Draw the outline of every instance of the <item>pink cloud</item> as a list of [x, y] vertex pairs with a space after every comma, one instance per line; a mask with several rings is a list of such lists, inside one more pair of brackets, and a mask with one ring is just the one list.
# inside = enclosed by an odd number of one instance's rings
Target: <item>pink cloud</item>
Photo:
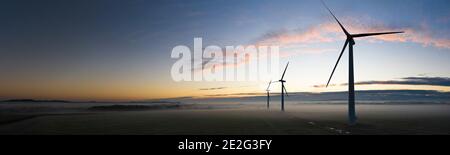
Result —
[[301, 31], [303, 30], [286, 31], [274, 32], [268, 33], [262, 37], [258, 43], [260, 45], [283, 45], [303, 43], [308, 43], [331, 42], [336, 40], [332, 37], [328, 35], [331, 32], [336, 33], [339, 29], [336, 27], [328, 23], [324, 23], [326, 24], [321, 24], [317, 26], [306, 28], [308, 29]]
[[284, 48], [280, 50], [280, 58], [287, 58], [293, 56], [304, 54], [320, 54], [328, 52], [332, 52], [336, 51], [336, 49], [326, 48], [316, 48], [298, 47], [293, 47], [291, 48]]
[[[283, 58], [290, 57], [301, 54], [318, 54], [337, 50], [336, 49], [314, 48], [309, 48], [308, 45], [319, 43], [326, 43], [338, 41], [343, 41], [345, 37], [340, 28], [333, 20], [329, 22], [326, 22], [300, 30], [301, 29], [293, 30], [283, 30], [274, 32], [270, 32], [262, 36], [255, 44], [255, 46], [266, 46], [275, 45], [280, 46], [280, 57]], [[370, 42], [375, 42], [379, 41], [390, 42], [400, 42], [405, 43], [407, 42], [420, 44], [427, 48], [429, 46], [446, 49], [450, 49], [450, 39], [434, 37], [428, 27], [424, 24], [418, 28], [409, 28], [409, 27], [394, 29], [380, 22], [374, 21], [369, 19], [370, 22], [363, 22], [347, 18], [344, 22], [346, 29], [355, 34], [360, 33], [394, 31], [404, 31], [404, 34], [386, 35], [372, 37], [361, 39]], [[220, 63], [215, 65], [216, 69], [235, 67], [235, 64], [225, 64]], [[239, 59], [236, 65], [240, 66], [247, 63]], [[197, 68], [196, 71], [201, 71], [203, 68]], [[227, 53], [227, 57], [232, 54]], [[363, 24], [365, 23], [371, 23], [369, 24]]]
[[[389, 27], [379, 23], [375, 24], [366, 25], [361, 22], [353, 20], [346, 20], [345, 24], [346, 28], [352, 33], [373, 32], [398, 31], [405, 31], [404, 34], [391, 35], [387, 35], [377, 36], [365, 39], [363, 40], [374, 41], [399, 42], [408, 42], [420, 44], [426, 47], [431, 46], [435, 47], [440, 48], [450, 49], [450, 39], [446, 38], [442, 38], [434, 37], [430, 32], [426, 25], [419, 28], [403, 28], [393, 29]], [[274, 32], [266, 34], [259, 40], [258, 44], [267, 45], [278, 45], [282, 46], [296, 44], [301, 44], [324, 43], [336, 41], [343, 40], [345, 36], [343, 35], [342, 31], [339, 27], [335, 22], [326, 22], [316, 26], [312, 26], [303, 30], [298, 30]]]

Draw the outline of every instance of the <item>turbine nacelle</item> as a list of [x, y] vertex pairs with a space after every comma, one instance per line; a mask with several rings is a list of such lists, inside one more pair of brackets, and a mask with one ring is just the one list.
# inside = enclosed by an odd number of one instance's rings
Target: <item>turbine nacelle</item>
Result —
[[348, 39], [346, 40], [350, 43], [348, 44], [355, 45], [356, 44], [353, 38], [353, 37], [350, 36], [350, 37], [351, 38], [347, 37]]

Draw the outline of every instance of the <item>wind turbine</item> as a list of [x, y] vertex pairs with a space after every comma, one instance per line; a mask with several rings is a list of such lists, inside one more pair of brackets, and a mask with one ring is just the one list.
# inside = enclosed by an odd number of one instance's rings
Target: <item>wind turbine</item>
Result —
[[353, 52], [353, 47], [355, 43], [354, 39], [357, 38], [373, 36], [392, 34], [405, 33], [403, 32], [390, 32], [372, 33], [352, 34], [347, 31], [341, 23], [327, 6], [322, 0], [322, 2], [325, 7], [330, 13], [339, 25], [345, 34], [347, 38], [345, 42], [344, 46], [334, 67], [326, 86], [327, 88], [332, 78], [336, 68], [348, 44], [349, 48], [349, 69], [348, 90], [348, 112], [349, 122], [352, 126], [353, 125], [355, 124], [357, 119], [355, 109], [355, 102], [354, 81], [354, 73]]
[[272, 83], [272, 81], [270, 81], [266, 90], [267, 94], [267, 109], [271, 108], [270, 107], [270, 87]]
[[284, 94], [286, 93], [287, 96], [289, 96], [284, 85], [284, 84], [286, 81], [284, 79], [285, 74], [287, 69], [289, 65], [289, 62], [288, 62], [281, 78], [278, 82], [280, 82], [282, 87], [281, 88], [281, 110], [284, 111], [285, 111], [284, 108]]

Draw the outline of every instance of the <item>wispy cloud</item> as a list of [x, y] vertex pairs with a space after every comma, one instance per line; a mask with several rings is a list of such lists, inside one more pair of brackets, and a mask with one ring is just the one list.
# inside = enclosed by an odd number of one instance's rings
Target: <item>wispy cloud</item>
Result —
[[273, 45], [271, 44], [280, 45], [285, 45], [303, 43], [310, 43], [327, 42], [331, 42], [335, 40], [335, 39], [327, 34], [331, 32], [336, 33], [339, 29], [335, 28], [335, 26], [330, 23], [323, 23], [325, 24], [321, 24], [304, 29], [287, 30], [283, 30], [268, 32], [265, 34], [260, 38], [259, 39], [258, 44], [263, 45]]
[[[376, 85], [374, 84], [383, 85], [419, 85], [438, 86], [450, 86], [450, 78], [446, 77], [404, 77], [406, 78], [401, 78], [400, 80], [396, 80], [376, 81], [366, 81], [356, 82], [355, 85]], [[336, 85], [330, 85], [330, 87], [335, 86], [345, 86], [349, 84], [347, 83], [342, 83], [344, 84]], [[324, 85], [316, 85], [313, 87], [318, 88], [322, 88], [326, 86]]]
[[218, 94], [206, 95], [206, 97], [241, 97], [256, 96], [262, 96], [266, 94], [264, 93], [233, 93], [231, 94]]
[[[316, 25], [305, 28], [301, 28], [290, 30], [285, 29], [267, 32], [253, 42], [255, 46], [265, 46], [276, 45], [281, 47], [280, 52], [280, 57], [283, 58], [290, 57], [302, 54], [319, 54], [334, 51], [337, 49], [332, 49], [313, 46], [309, 46], [318, 43], [328, 43], [338, 41], [343, 41], [345, 38], [339, 26], [333, 21], [328, 21]], [[347, 29], [353, 33], [381, 32], [390, 31], [404, 31], [404, 34], [389, 35], [385, 35], [363, 38], [363, 40], [370, 42], [387, 42], [414, 43], [419, 44], [425, 47], [433, 47], [445, 49], [450, 49], [450, 38], [433, 36], [434, 33], [430, 27], [423, 23], [419, 26], [415, 27], [409, 26], [392, 26], [385, 23], [368, 18], [364, 18], [363, 20], [357, 20], [350, 18], [342, 18]], [[238, 60], [237, 64], [224, 64], [220, 61], [215, 65], [216, 69], [227, 68], [231, 68], [242, 65], [247, 63], [243, 60]], [[194, 71], [202, 71], [202, 69], [211, 69], [202, 67], [200, 68], [193, 68]], [[235, 56], [229, 53], [228, 52], [225, 56]], [[209, 62], [208, 60], [203, 63]]]
[[407, 78], [402, 78], [402, 80], [398, 80], [380, 81], [368, 81], [358, 82], [355, 84], [362, 85], [383, 84], [387, 84], [406, 85], [421, 85], [440, 86], [450, 86], [450, 78], [444, 77], [405, 77]]
[[197, 90], [207, 91], [216, 90], [221, 90], [233, 88], [244, 88], [249, 87], [253, 87], [256, 85], [243, 85], [245, 86], [231, 87], [217, 87], [205, 88], [201, 88]]
[[[358, 98], [359, 101], [371, 101], [369, 102], [360, 102], [363, 104], [386, 104], [389, 100], [389, 104], [398, 103], [441, 103], [448, 104], [450, 97], [450, 93], [432, 90], [400, 90], [357, 90]], [[347, 92], [343, 91], [336, 92], [325, 92], [321, 93], [303, 92], [292, 92], [286, 100], [295, 101], [299, 101], [303, 102], [308, 101], [326, 101], [324, 103], [330, 103], [327, 101], [344, 101], [341, 103], [346, 103], [347, 99]], [[244, 101], [252, 101], [250, 102], [259, 101], [263, 102], [267, 99], [264, 93], [248, 93], [246, 94], [219, 94], [206, 96], [206, 98], [211, 99], [215, 99], [218, 101], [225, 101], [219, 99], [232, 100], [239, 100], [241, 104]], [[274, 97], [278, 97], [280, 94], [273, 94]], [[334, 102], [338, 104], [342, 102]]]
[[[312, 87], [317, 88], [324, 88], [327, 86], [323, 84], [324, 85], [315, 85]], [[331, 85], [327, 85], [330, 87], [339, 86], [335, 84], [329, 84]]]
[[[446, 38], [433, 36], [429, 26], [423, 24], [419, 27], [399, 27], [387, 26], [386, 24], [376, 21], [363, 22], [358, 20], [345, 20], [345, 25], [348, 30], [353, 33], [370, 32], [399, 31], [405, 31], [404, 34], [377, 36], [365, 39], [369, 41], [403, 42], [417, 43], [426, 46], [433, 46], [433, 47], [450, 49], [450, 39]], [[334, 22], [324, 22], [324, 23], [309, 27], [305, 29], [284, 30], [268, 32], [259, 38], [258, 44], [265, 45], [269, 45], [273, 44], [280, 45], [305, 44], [324, 43], [345, 39], [338, 25]]]
[[198, 90], [206, 91], [217, 90], [221, 90], [229, 88], [227, 87], [215, 87], [211, 88], [202, 88]]

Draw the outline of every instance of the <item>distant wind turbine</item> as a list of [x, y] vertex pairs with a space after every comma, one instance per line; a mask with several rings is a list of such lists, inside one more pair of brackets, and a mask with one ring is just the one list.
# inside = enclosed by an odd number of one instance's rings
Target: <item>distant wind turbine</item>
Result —
[[270, 109], [270, 87], [272, 83], [272, 81], [270, 81], [266, 90], [267, 94], [267, 109]]
[[284, 111], [285, 111], [284, 108], [284, 94], [286, 93], [287, 96], [289, 96], [287, 91], [284, 85], [284, 84], [286, 81], [284, 79], [285, 74], [287, 69], [289, 65], [289, 62], [288, 62], [286, 67], [281, 78], [278, 82], [280, 82], [282, 87], [281, 88], [281, 110]]
[[355, 45], [355, 43], [354, 38], [358, 38], [365, 37], [383, 35], [392, 34], [405, 33], [403, 32], [389, 32], [373, 33], [351, 34], [347, 31], [341, 23], [323, 1], [322, 2], [325, 7], [330, 13], [339, 25], [345, 34], [347, 38], [345, 42], [344, 46], [334, 67], [326, 86], [327, 88], [332, 78], [336, 68], [348, 44], [349, 48], [349, 75], [348, 90], [349, 94], [348, 99], [348, 110], [349, 122], [352, 126], [353, 125], [355, 124], [357, 119], [355, 109], [355, 102], [354, 81], [354, 74], [353, 53], [353, 45]]

